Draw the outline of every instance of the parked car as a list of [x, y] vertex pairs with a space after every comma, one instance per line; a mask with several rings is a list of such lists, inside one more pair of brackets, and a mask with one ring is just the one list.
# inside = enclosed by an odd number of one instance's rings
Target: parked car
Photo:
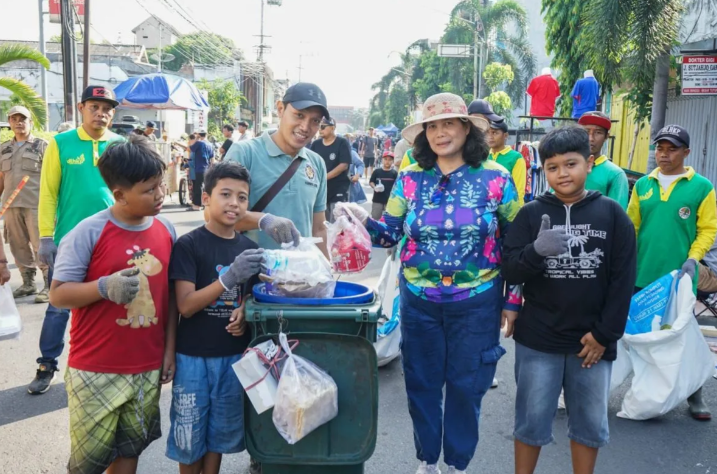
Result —
[[11, 128], [9, 123], [7, 122], [0, 122], [0, 130], [10, 130]]

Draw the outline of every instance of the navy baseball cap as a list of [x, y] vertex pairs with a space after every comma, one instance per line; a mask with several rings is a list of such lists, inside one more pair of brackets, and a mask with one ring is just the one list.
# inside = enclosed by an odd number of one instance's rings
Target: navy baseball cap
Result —
[[156, 124], [152, 121], [147, 121], [145, 125], [146, 127], [151, 128], [156, 128]]
[[119, 104], [113, 91], [110, 89], [103, 86], [95, 86], [91, 85], [84, 89], [82, 94], [81, 101], [83, 103], [88, 100], [92, 100], [103, 101], [107, 102], [113, 105], [113, 107], [117, 107]]
[[334, 119], [325, 117], [322, 120], [322, 125], [331, 126], [336, 126], [336, 123]]
[[291, 104], [296, 110], [304, 110], [313, 107], [317, 107], [321, 108], [325, 118], [331, 118], [327, 106], [327, 100], [322, 90], [314, 84], [310, 83], [304, 83], [300, 82], [288, 88], [283, 98], [283, 102]]
[[666, 140], [677, 146], [689, 148], [690, 146], [690, 136], [686, 129], [678, 125], [667, 125], [659, 131], [653, 143], [657, 143], [660, 141]]
[[490, 128], [493, 129], [500, 130], [505, 133], [508, 133], [509, 130], [508, 125], [503, 117], [500, 117], [501, 121], [491, 121], [490, 124]]
[[505, 120], [500, 115], [495, 114], [490, 103], [485, 100], [479, 99], [475, 99], [468, 107], [468, 115], [480, 114], [484, 116], [491, 122], [499, 122]]

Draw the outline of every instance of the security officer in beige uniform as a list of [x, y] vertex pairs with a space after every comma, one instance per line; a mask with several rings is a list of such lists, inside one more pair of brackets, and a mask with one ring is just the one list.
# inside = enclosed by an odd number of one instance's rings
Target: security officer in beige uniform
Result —
[[[35, 303], [48, 303], [48, 267], [38, 261], [37, 254], [39, 247], [38, 209], [41, 169], [43, 156], [48, 144], [44, 140], [32, 136], [32, 118], [28, 109], [21, 106], [14, 106], [8, 113], [8, 118], [11, 128], [15, 135], [14, 139], [0, 144], [0, 193], [3, 197], [3, 205], [26, 175], [30, 178], [7, 210], [4, 216], [6, 237], [17, 266], [22, 276], [23, 284], [12, 293], [15, 298], [36, 294]], [[34, 280], [38, 266], [43, 273], [45, 286], [38, 295]]]

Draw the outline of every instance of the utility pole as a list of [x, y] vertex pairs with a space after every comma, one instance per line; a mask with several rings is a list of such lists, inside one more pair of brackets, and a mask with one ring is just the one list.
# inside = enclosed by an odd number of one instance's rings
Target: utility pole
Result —
[[270, 48], [265, 43], [265, 38], [270, 37], [265, 35], [264, 34], [264, 9], [265, 1], [270, 5], [281, 6], [283, 0], [260, 0], [261, 4], [260, 37], [260, 44], [258, 47], [258, 61], [260, 64], [260, 69], [259, 78], [257, 82], [257, 104], [255, 118], [255, 133], [258, 135], [261, 131], [263, 119], [265, 76], [264, 51]]
[[88, 87], [90, 76], [90, 65], [91, 61], [90, 44], [90, 0], [85, 0], [84, 5], [84, 23], [83, 54], [83, 90]]
[[159, 38], [158, 59], [158, 72], [162, 74], [162, 41], [163, 27], [161, 21], [159, 24]]
[[478, 58], [479, 54], [478, 50], [479, 46], [478, 37], [478, 33], [477, 28], [474, 28], [474, 74], [473, 97], [474, 100], [479, 99], [478, 94], [479, 86], [478, 84], [480, 76], [479, 65], [479, 60]]
[[63, 70], [64, 101], [65, 113], [65, 121], [71, 122], [73, 125], [77, 125], [76, 116], [76, 108], [77, 104], [76, 97], [76, 47], [74, 37], [74, 17], [72, 9], [71, 0], [60, 0], [60, 15], [62, 28], [61, 43]]
[[[43, 0], [38, 0], [39, 24], [39, 48], [42, 55], [46, 57], [45, 32], [45, 26], [43, 6]], [[44, 66], [40, 66], [41, 90], [41, 95], [46, 104], [46, 108], [48, 109], [48, 118], [49, 115], [46, 68]], [[49, 131], [49, 120], [47, 120], [45, 126], [45, 131]]]

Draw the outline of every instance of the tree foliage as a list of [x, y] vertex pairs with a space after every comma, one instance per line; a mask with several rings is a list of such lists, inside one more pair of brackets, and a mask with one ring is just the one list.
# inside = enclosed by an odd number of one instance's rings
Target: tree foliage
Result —
[[[174, 60], [163, 63], [163, 69], [171, 71], [178, 71], [186, 64], [197, 64], [213, 66], [224, 65], [231, 65], [235, 61], [243, 60], [243, 53], [235, 45], [232, 39], [213, 33], [191, 33], [180, 37], [175, 43], [162, 48], [163, 54], [173, 54]], [[150, 62], [157, 64], [156, 60], [150, 58]]]
[[[38, 128], [44, 128], [47, 121], [47, 106], [45, 102], [42, 98], [33, 88], [21, 81], [10, 77], [0, 77], [0, 87], [4, 88], [10, 91], [12, 95], [11, 100], [15, 100], [22, 104], [31, 112], [34, 125]], [[0, 46], [0, 66], [15, 61], [27, 60], [35, 62], [49, 70], [50, 68], [50, 61], [36, 49], [20, 44], [10, 44], [5, 46]]]
[[497, 63], [492, 63], [487, 65], [483, 73], [483, 78], [485, 79], [486, 85], [492, 89], [496, 89], [503, 85], [512, 83], [515, 77], [511, 66], [509, 65]]
[[232, 81], [224, 80], [218, 80], [211, 82], [203, 79], [196, 84], [198, 89], [207, 91], [210, 108], [208, 116], [209, 121], [214, 124], [220, 129], [226, 123], [236, 122], [235, 113], [237, 108], [245, 98]]
[[386, 109], [386, 123], [392, 123], [398, 128], [403, 129], [407, 124], [407, 119], [410, 111], [409, 96], [405, 87], [401, 84], [397, 84], [392, 87], [388, 97]]

